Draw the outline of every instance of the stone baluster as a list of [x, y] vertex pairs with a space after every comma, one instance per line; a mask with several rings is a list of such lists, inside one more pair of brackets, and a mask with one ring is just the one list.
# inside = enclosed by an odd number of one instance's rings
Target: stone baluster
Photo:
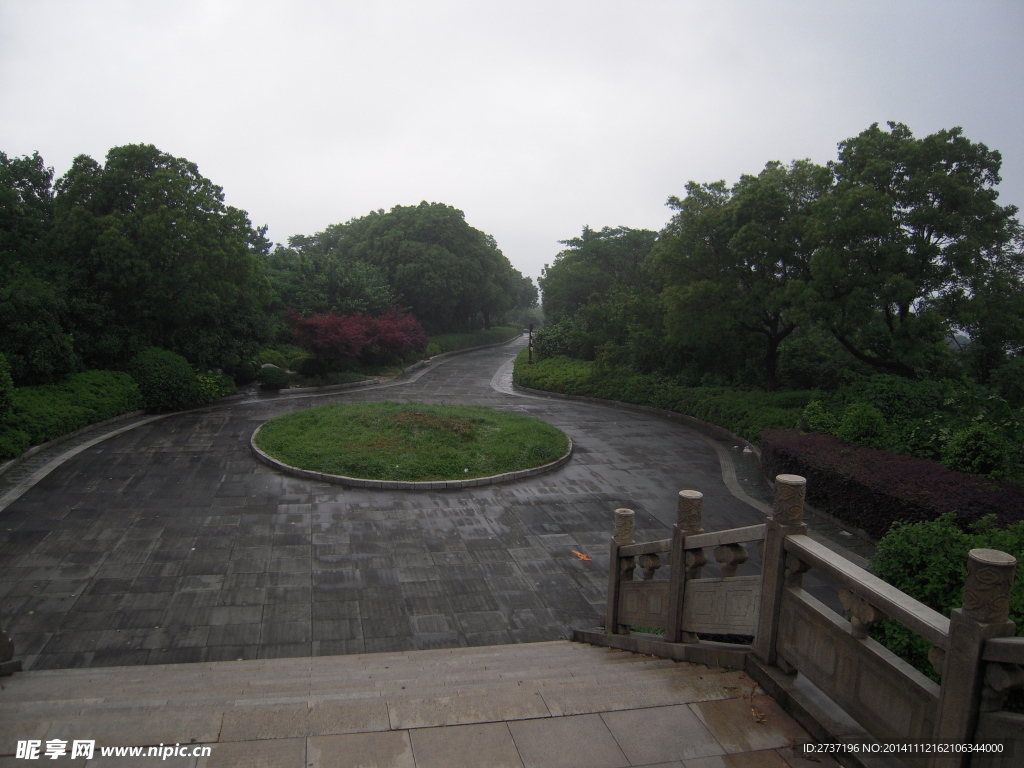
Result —
[[677, 521], [673, 528], [672, 544], [670, 553], [669, 598], [666, 632], [666, 641], [671, 642], [695, 642], [699, 639], [693, 633], [684, 633], [681, 628], [686, 580], [700, 578], [701, 568], [708, 562], [702, 550], [685, 551], [684, 546], [686, 536], [702, 533], [702, 510], [703, 494], [693, 490], [683, 490], [678, 492], [677, 503]]
[[615, 509], [614, 530], [610, 546], [609, 569], [609, 581], [605, 622], [605, 631], [614, 634], [623, 633], [628, 634], [629, 628], [618, 623], [619, 603], [619, 586], [622, 581], [632, 581], [636, 564], [634, 557], [619, 557], [619, 548], [634, 544], [635, 516], [634, 510], [623, 509]]
[[867, 638], [873, 624], [885, 618], [883, 613], [864, 599], [844, 587], [839, 593], [840, 601], [844, 608], [851, 616], [850, 621], [852, 629], [852, 637], [859, 639]]
[[13, 642], [7, 633], [3, 628], [2, 619], [2, 615], [0, 615], [0, 677], [10, 675], [21, 670], [22, 664], [20, 659], [16, 660], [13, 658], [14, 654], [14, 646]]
[[[942, 681], [934, 739], [938, 742], [961, 743], [972, 742], [982, 695], [982, 690], [990, 665], [982, 663], [981, 656], [985, 642], [990, 638], [1012, 636], [1016, 629], [1013, 621], [1009, 620], [1010, 594], [1017, 563], [1011, 555], [996, 550], [975, 549], [969, 552], [967, 578], [964, 586], [962, 607], [951, 611], [948, 647], [942, 662]], [[970, 754], [937, 756], [934, 765], [944, 768], [969, 765]], [[998, 672], [993, 671], [993, 682], [999, 684]]]
[[736, 575], [737, 567], [748, 561], [748, 553], [746, 549], [742, 544], [735, 543], [722, 545], [715, 549], [715, 559], [719, 563], [721, 571], [723, 577], [730, 578]]
[[1020, 665], [990, 662], [985, 664], [985, 671], [979, 709], [980, 712], [993, 712], [1000, 711], [1003, 707], [1006, 695], [1011, 690], [1024, 687], [1024, 669]]
[[766, 521], [762, 570], [762, 587], [757, 631], [753, 646], [755, 654], [766, 663], [775, 665], [779, 661], [776, 649], [779, 614], [783, 591], [788, 586], [799, 586], [804, 568], [796, 558], [788, 562], [784, 548], [785, 538], [790, 535], [806, 534], [806, 526], [802, 521], [806, 484], [805, 478], [795, 475], [781, 474], [776, 477], [776, 481], [773, 516]]
[[662, 566], [661, 557], [656, 553], [644, 554], [639, 556], [638, 561], [639, 567], [641, 568], [643, 581], [654, 579], [655, 572]]

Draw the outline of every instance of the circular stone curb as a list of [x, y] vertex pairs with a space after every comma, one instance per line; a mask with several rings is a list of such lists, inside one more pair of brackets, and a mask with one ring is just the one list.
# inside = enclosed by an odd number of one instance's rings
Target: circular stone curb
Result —
[[256, 446], [255, 439], [263, 425], [259, 425], [252, 434], [249, 445], [257, 460], [284, 473], [298, 477], [322, 481], [349, 487], [382, 490], [422, 491], [427, 490], [450, 490], [491, 485], [533, 477], [562, 467], [570, 460], [573, 450], [572, 440], [567, 436], [569, 443], [568, 451], [564, 455], [552, 462], [537, 467], [490, 476], [461, 480], [417, 481], [396, 481], [364, 479], [318, 472], [288, 465], [270, 456]]

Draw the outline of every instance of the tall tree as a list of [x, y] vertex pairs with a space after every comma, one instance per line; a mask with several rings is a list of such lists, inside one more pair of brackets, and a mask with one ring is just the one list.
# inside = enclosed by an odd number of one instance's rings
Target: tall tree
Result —
[[592, 298], [606, 295], [615, 288], [653, 288], [653, 280], [644, 270], [644, 262], [656, 242], [657, 233], [649, 230], [632, 229], [627, 227], [604, 227], [598, 232], [585, 225], [580, 236], [559, 242], [568, 247], [556, 255], [554, 263], [545, 266], [539, 281], [543, 297], [543, 304], [546, 320], [551, 324], [576, 313]]
[[52, 183], [53, 170], [45, 166], [38, 153], [20, 158], [10, 158], [0, 151], [0, 329], [0, 352], [7, 358], [14, 383], [21, 385], [55, 382], [78, 366], [70, 335], [63, 328], [65, 305], [52, 283], [47, 257], [54, 210]]
[[840, 143], [838, 160], [832, 165], [838, 184], [817, 209], [817, 225], [821, 246], [812, 260], [813, 301], [809, 305], [814, 315], [854, 357], [880, 370], [916, 378], [952, 328], [971, 326], [969, 307], [992, 306], [1020, 276], [1019, 268], [995, 269], [997, 262], [1010, 266], [1005, 257], [1019, 237], [1015, 207], [997, 204], [1001, 154], [964, 137], [961, 128], [946, 129], [918, 140], [905, 125], [890, 122], [888, 132], [875, 124], [857, 136]]
[[123, 365], [133, 354], [150, 345], [174, 350], [199, 367], [232, 366], [253, 353], [265, 336], [269, 287], [261, 271], [260, 255], [270, 250], [263, 229], [254, 229], [243, 211], [224, 204], [222, 190], [200, 174], [194, 163], [167, 154], [150, 145], [131, 145], [110, 149], [103, 167], [87, 156], [77, 157], [68, 173], [57, 182], [54, 253], [67, 294], [76, 344], [88, 364], [100, 367]]
[[815, 247], [810, 224], [813, 206], [828, 193], [832, 179], [828, 169], [800, 159], [787, 166], [771, 161], [757, 176], [745, 175], [729, 190], [724, 182], [702, 185], [690, 182], [685, 199], [669, 198], [669, 205], [677, 211], [664, 231], [651, 257], [652, 265], [665, 281], [666, 326], [670, 336], [680, 344], [707, 348], [730, 338], [734, 344], [745, 346], [742, 336], [752, 335], [761, 341], [764, 385], [770, 392], [778, 388], [778, 362], [782, 343], [797, 328], [800, 318], [799, 304], [810, 278], [810, 261]]
[[518, 302], [528, 297], [521, 287], [522, 276], [499, 250], [494, 238], [469, 225], [462, 211], [447, 205], [424, 202], [416, 206], [396, 206], [389, 211], [376, 211], [343, 224], [333, 225], [315, 236], [292, 239], [300, 250], [320, 253], [344, 273], [381, 275], [396, 302], [412, 311], [430, 332], [439, 333], [462, 330], [490, 324], [494, 318], [516, 307]]

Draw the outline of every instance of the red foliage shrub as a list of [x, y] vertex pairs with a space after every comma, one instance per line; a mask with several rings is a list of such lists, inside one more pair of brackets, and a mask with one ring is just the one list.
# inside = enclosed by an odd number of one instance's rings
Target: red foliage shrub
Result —
[[381, 318], [358, 314], [348, 316], [330, 315], [318, 315], [306, 318], [293, 311], [288, 314], [289, 323], [296, 335], [300, 346], [328, 363], [336, 362], [342, 358], [358, 358], [371, 346], [381, 351], [402, 355], [412, 352], [421, 352], [426, 348], [428, 340], [418, 320], [410, 314], [403, 314], [395, 308], [389, 308]]
[[424, 351], [428, 343], [428, 339], [418, 320], [412, 314], [403, 314], [395, 308], [391, 306], [381, 318], [372, 320], [372, 330], [369, 342], [384, 351], [402, 355], [412, 352], [418, 353]]
[[915, 522], [935, 519], [945, 512], [953, 512], [962, 527], [988, 514], [994, 514], [1000, 527], [1024, 519], [1024, 487], [1014, 483], [998, 483], [952, 470], [936, 462], [886, 451], [848, 444], [833, 436], [817, 433], [803, 434], [795, 430], [765, 430], [761, 437], [762, 463], [769, 478], [784, 472], [807, 477], [807, 498], [811, 504], [866, 532], [876, 539], [881, 538], [896, 520]]

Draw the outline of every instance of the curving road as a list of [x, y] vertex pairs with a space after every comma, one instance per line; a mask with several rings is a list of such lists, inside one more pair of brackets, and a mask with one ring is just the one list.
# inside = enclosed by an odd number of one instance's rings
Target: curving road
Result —
[[[511, 359], [526, 342], [518, 341], [449, 358], [387, 385], [328, 394], [263, 398], [137, 422], [102, 440], [91, 435], [35, 458], [33, 465], [6, 479], [0, 502], [0, 608], [26, 669], [82, 667], [371, 652], [550, 640], [602, 621], [607, 581], [607, 545], [615, 507], [637, 510], [637, 540], [664, 538], [675, 519], [675, 491], [686, 487], [704, 492], [706, 530], [760, 523], [764, 513], [737, 495], [760, 504], [769, 498], [753, 464], [736, 459], [743, 491], [722, 481], [732, 468], [729, 451], [690, 430], [654, 416], [603, 406], [531, 396], [511, 391]], [[516, 483], [446, 492], [357, 491], [282, 475], [256, 462], [246, 446], [252, 431], [267, 418], [327, 402], [383, 399], [483, 405], [528, 413], [561, 427], [575, 442], [574, 458], [561, 470]], [[572, 550], [589, 554], [593, 560], [581, 561]]]

